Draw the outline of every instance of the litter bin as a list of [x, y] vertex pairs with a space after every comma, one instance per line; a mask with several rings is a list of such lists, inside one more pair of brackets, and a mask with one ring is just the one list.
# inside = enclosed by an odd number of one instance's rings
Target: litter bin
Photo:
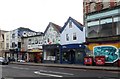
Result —
[[105, 65], [105, 56], [97, 56], [96, 55], [95, 60], [96, 65]]
[[87, 56], [89, 57], [84, 57], [84, 64], [87, 65], [93, 65], [93, 57]]

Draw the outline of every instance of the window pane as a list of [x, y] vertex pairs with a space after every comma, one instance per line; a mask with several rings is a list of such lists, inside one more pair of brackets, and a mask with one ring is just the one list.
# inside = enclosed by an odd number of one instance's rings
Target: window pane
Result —
[[88, 22], [88, 26], [92, 26], [99, 25], [99, 21], [91, 21], [93, 22]]
[[101, 24], [111, 23], [112, 22], [112, 18], [107, 18], [109, 19], [105, 19], [101, 20]]
[[69, 37], [67, 33], [66, 36], [66, 41], [69, 41]]
[[73, 33], [73, 40], [76, 40], [77, 39], [76, 34], [77, 33]]
[[120, 9], [115, 9], [117, 10], [113, 10], [105, 12], [92, 15], [87, 16], [88, 21], [89, 19], [93, 19], [101, 17], [110, 16], [111, 15], [112, 16], [114, 14], [120, 13], [119, 12]]

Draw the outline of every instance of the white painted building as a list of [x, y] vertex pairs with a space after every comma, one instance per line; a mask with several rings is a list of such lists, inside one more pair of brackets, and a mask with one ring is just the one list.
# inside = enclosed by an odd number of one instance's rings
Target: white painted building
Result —
[[64, 25], [61, 30], [60, 39], [60, 43], [62, 48], [61, 49], [61, 56], [60, 60], [61, 58], [61, 63], [69, 63], [73, 64], [78, 63], [82, 63], [83, 65], [83, 61], [85, 54], [85, 47], [83, 43], [85, 42], [85, 27], [80, 23], [74, 19], [70, 17], [69, 17], [67, 21]]
[[60, 48], [59, 50], [60, 44], [60, 33], [61, 27], [58, 25], [51, 22], [50, 22], [47, 27], [44, 33], [44, 43], [43, 47], [44, 53], [44, 62], [57, 63], [60, 61], [60, 57], [59, 59], [60, 55], [59, 57], [60, 53]]

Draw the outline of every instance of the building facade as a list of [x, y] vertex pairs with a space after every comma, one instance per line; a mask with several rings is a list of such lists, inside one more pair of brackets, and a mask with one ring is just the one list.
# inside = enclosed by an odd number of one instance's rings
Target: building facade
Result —
[[11, 57], [10, 56], [10, 50], [9, 52], [10, 46], [10, 32], [6, 32], [5, 34], [4, 32], [4, 46], [5, 58]]
[[47, 27], [44, 33], [44, 42], [43, 46], [44, 56], [43, 55], [44, 59], [44, 63], [60, 63], [60, 33], [61, 27], [60, 26], [55, 24], [51, 22], [50, 22]]
[[67, 21], [62, 28], [60, 36], [61, 52], [61, 63], [65, 63], [76, 64], [83, 64], [84, 60], [84, 56], [86, 55], [85, 52], [85, 45], [83, 44], [85, 41], [85, 27], [80, 23], [74, 19], [70, 17], [69, 17]]
[[30, 28], [25, 28], [21, 27], [19, 28], [18, 28], [14, 30], [10, 31], [10, 58], [14, 60], [15, 61], [17, 61], [18, 60], [21, 49], [21, 37], [28, 37], [26, 36], [31, 35], [35, 33], [35, 32], [29, 29]]
[[101, 0], [97, 1], [93, 0], [87, 0], [85, 1], [84, 2], [84, 24], [86, 27], [86, 41], [87, 41], [86, 43], [88, 47], [87, 55], [90, 56], [105, 56], [105, 63], [115, 63], [120, 57], [119, 55], [120, 51], [119, 52], [120, 48], [120, 1], [116, 0], [109, 0], [105, 1]]
[[1, 57], [5, 57], [5, 50], [4, 52], [5, 46], [4, 47], [5, 40], [5, 35], [4, 34], [8, 31], [0, 30], [0, 55]]
[[[32, 62], [38, 63], [42, 63], [43, 59], [43, 47], [42, 49], [43, 41], [43, 33], [39, 34], [41, 35], [37, 35], [29, 37], [24, 38], [24, 44], [27, 44], [25, 45], [22, 46], [26, 46], [26, 47], [24, 47], [25, 50], [26, 48], [27, 47], [27, 48], [26, 52], [27, 51], [26, 55], [27, 53], [27, 61]], [[27, 40], [27, 43], [26, 42]]]

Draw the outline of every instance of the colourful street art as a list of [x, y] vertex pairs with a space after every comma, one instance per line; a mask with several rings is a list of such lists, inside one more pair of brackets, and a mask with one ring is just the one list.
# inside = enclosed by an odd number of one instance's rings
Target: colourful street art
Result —
[[118, 52], [119, 53], [118, 47], [117, 49], [115, 46], [95, 46], [94, 49], [93, 53], [95, 57], [96, 56], [105, 56], [105, 62], [108, 63], [112, 63], [116, 61], [117, 59], [118, 61], [119, 56]]

